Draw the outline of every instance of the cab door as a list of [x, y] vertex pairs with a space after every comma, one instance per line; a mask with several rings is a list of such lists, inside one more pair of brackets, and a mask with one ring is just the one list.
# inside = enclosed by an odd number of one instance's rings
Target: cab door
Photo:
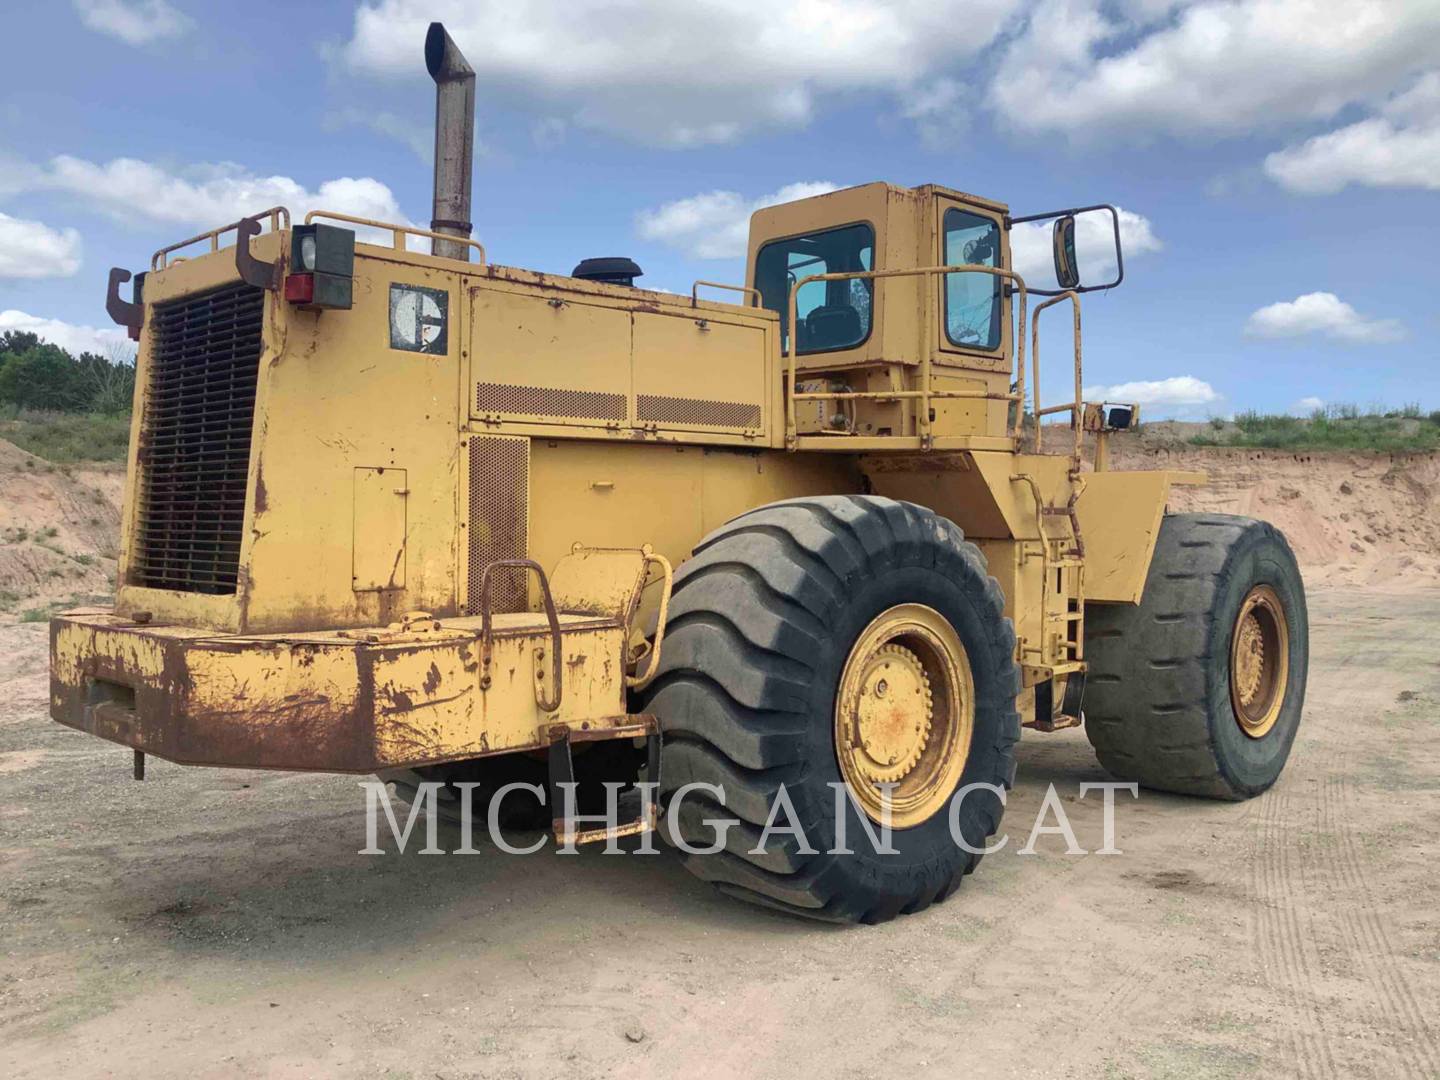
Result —
[[[939, 362], [991, 371], [1008, 370], [1011, 351], [1010, 303], [1004, 278], [977, 272], [960, 272], [937, 277], [935, 301], [939, 307], [934, 345]], [[936, 265], [975, 264], [1007, 268], [1011, 265], [1008, 238], [1001, 211], [945, 195], [935, 197]]]
[[[937, 391], [1002, 394], [1010, 389], [1012, 378], [1011, 303], [1005, 278], [980, 272], [961, 272], [934, 276], [929, 293], [934, 312], [932, 341], [933, 385]], [[936, 194], [934, 211], [935, 247], [933, 255], [937, 265], [975, 264], [1007, 268], [1011, 265], [1002, 209], [946, 194]], [[932, 407], [932, 430], [938, 435], [1000, 436], [1008, 432], [1009, 404], [1001, 399], [937, 398]]]

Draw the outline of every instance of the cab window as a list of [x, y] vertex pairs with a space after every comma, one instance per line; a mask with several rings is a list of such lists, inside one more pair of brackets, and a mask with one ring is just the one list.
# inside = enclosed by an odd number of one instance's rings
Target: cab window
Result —
[[[755, 279], [764, 306], [780, 314], [783, 348], [789, 349], [788, 300], [791, 289], [796, 282], [815, 274], [867, 271], [873, 268], [874, 230], [867, 224], [858, 224], [770, 242], [762, 247], [757, 255]], [[849, 349], [865, 341], [871, 332], [873, 285], [872, 280], [848, 280], [806, 283], [797, 293], [797, 352], [806, 353]]]
[[[1000, 348], [1002, 324], [1001, 277], [982, 273], [969, 272], [946, 274], [945, 297], [945, 328], [949, 342], [957, 346], [990, 351]], [[998, 223], [994, 219], [951, 207], [944, 213], [945, 261], [946, 265], [973, 264], [995, 267], [999, 265], [1000, 236]]]

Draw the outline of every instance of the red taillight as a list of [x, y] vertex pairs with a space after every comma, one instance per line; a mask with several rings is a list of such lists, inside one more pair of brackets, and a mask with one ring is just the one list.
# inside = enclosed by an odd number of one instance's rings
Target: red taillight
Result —
[[284, 294], [286, 300], [293, 303], [306, 304], [311, 303], [314, 298], [314, 274], [291, 274], [285, 279]]

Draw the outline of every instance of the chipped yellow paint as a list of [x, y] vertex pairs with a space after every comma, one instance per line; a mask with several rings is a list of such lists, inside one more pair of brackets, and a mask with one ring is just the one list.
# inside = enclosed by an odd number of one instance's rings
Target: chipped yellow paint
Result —
[[[551, 633], [545, 616], [520, 613], [495, 616], [491, 686], [481, 690], [479, 674], [481, 624], [479, 618], [440, 619], [440, 630], [369, 641], [328, 633], [250, 637], [148, 631], [103, 612], [72, 612], [55, 619], [51, 661], [54, 690], [51, 713], [61, 722], [177, 762], [361, 772], [547, 746], [547, 725], [561, 722], [577, 730], [604, 730], [632, 723], [625, 710], [625, 623], [586, 615], [562, 614], [562, 698], [559, 710], [548, 713], [537, 704], [536, 681], [550, 676]], [[97, 723], [95, 704], [111, 704], [104, 726]], [[119, 712], [112, 705], [118, 694], [128, 702]]]
[[[808, 401], [804, 431], [786, 446], [783, 344], [775, 311], [357, 243], [351, 310], [306, 311], [267, 294], [236, 592], [216, 596], [140, 587], [131, 580], [153, 318], [142, 331], [115, 612], [59, 619], [54, 634], [55, 718], [180, 760], [345, 770], [539, 747], [544, 723], [611, 726], [624, 722], [627, 664], [653, 630], [659, 603], [637, 554], [582, 553], [567, 562], [572, 543], [654, 551], [678, 565], [707, 532], [756, 506], [795, 496], [873, 492], [923, 504], [956, 522], [986, 553], [1015, 623], [1026, 684], [1083, 668], [1083, 601], [1135, 602], [1143, 585], [1169, 486], [1180, 474], [1079, 473], [1067, 457], [1018, 453], [1007, 400], [935, 397], [923, 415], [918, 392], [1010, 394], [1016, 349], [1017, 299], [1002, 295], [1003, 339], [994, 351], [952, 345], [944, 332], [942, 274], [876, 279], [868, 338], [853, 349], [798, 357], [799, 377], [851, 398]], [[751, 221], [749, 286], [758, 249], [770, 240], [863, 221], [874, 229], [873, 267], [884, 271], [944, 263], [943, 213], [953, 205], [1002, 223], [1006, 206], [944, 187], [870, 184], [759, 211]], [[539, 707], [554, 658], [544, 617], [497, 615], [490, 686], [481, 688], [469, 537], [499, 535], [499, 523], [472, 519], [472, 485], [504, 482], [515, 552], [551, 568], [564, 630], [561, 708], [552, 716]], [[391, 348], [389, 295], [393, 284], [436, 290], [448, 310], [447, 347], [432, 354]], [[143, 296], [150, 306], [237, 281], [233, 250], [221, 248], [149, 274]], [[471, 441], [497, 435], [528, 440], [524, 478], [471, 476]], [[290, 231], [255, 238], [256, 258], [289, 262]], [[404, 621], [408, 612], [430, 612], [441, 626], [431, 630]], [[1010, 265], [1008, 232], [1001, 228], [1000, 264]]]

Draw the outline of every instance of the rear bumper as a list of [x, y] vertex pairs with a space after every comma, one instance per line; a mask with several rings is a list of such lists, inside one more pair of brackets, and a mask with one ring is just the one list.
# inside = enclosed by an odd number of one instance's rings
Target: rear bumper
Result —
[[544, 712], [536, 702], [536, 683], [553, 669], [546, 653], [552, 639], [541, 615], [495, 615], [492, 678], [481, 688], [479, 618], [441, 619], [422, 632], [368, 631], [244, 637], [182, 627], [138, 625], [104, 610], [67, 612], [51, 622], [51, 717], [62, 724], [176, 763], [276, 769], [363, 773], [546, 747], [557, 725], [588, 731], [625, 727], [624, 631], [618, 620], [562, 614], [564, 691], [558, 712]]

